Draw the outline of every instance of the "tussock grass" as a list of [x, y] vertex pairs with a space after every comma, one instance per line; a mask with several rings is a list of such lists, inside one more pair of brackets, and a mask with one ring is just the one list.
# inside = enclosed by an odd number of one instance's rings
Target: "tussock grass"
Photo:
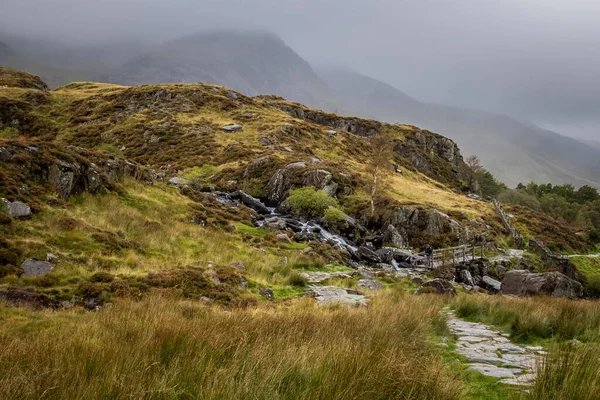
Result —
[[530, 395], [523, 397], [539, 400], [597, 400], [600, 392], [600, 359], [598, 355], [600, 345], [596, 344], [574, 345], [562, 345], [553, 347], [543, 362], [535, 385], [532, 389]]
[[0, 315], [0, 399], [48, 398], [53, 399], [153, 398], [256, 399], [459, 399], [464, 388], [456, 375], [446, 369], [437, 350], [427, 344], [427, 336], [445, 327], [439, 299], [426, 296], [405, 296], [397, 292], [378, 296], [369, 308], [316, 307], [311, 300], [298, 301], [289, 306], [266, 306], [232, 312], [193, 303], [155, 296], [139, 302], [122, 301], [98, 313], [16, 311]]
[[511, 298], [495, 296], [475, 295], [460, 295], [451, 303], [458, 317], [474, 321], [479, 321], [490, 324], [498, 325], [510, 331], [515, 339], [526, 342], [544, 339], [550, 339], [565, 340], [576, 339], [587, 342], [600, 342], [600, 307], [597, 301], [575, 301], [571, 300], [545, 297], [519, 298]]

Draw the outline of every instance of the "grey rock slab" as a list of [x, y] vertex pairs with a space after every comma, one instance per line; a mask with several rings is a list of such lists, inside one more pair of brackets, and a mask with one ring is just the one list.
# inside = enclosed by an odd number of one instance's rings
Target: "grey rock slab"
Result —
[[357, 292], [349, 293], [350, 289], [346, 289], [333, 286], [326, 286], [322, 287], [316, 286], [312, 286], [307, 291], [307, 295], [316, 299], [317, 302], [321, 304], [338, 304], [355, 307], [363, 306], [367, 306], [367, 299], [364, 295], [358, 294], [354, 294]]
[[468, 369], [477, 371], [486, 376], [496, 378], [515, 378], [515, 372], [521, 372], [515, 369], [499, 367], [494, 365], [484, 364], [471, 364]]
[[222, 127], [221, 130], [225, 132], [237, 132], [241, 130], [242, 130], [242, 126], [238, 124], [230, 124]]
[[300, 274], [307, 279], [309, 283], [314, 284], [318, 284], [322, 282], [333, 278], [344, 279], [350, 279], [351, 275], [347, 273], [341, 272], [308, 272]]
[[504, 333], [496, 331], [483, 324], [464, 321], [458, 319], [450, 312], [448, 318], [448, 326], [451, 332], [458, 337], [456, 351], [468, 360], [469, 369], [477, 371], [486, 376], [502, 379], [501, 383], [523, 386], [531, 385], [535, 378], [535, 371], [540, 358], [536, 353], [539, 347], [531, 346], [521, 346], [511, 343]]
[[190, 182], [189, 181], [183, 178], [178, 177], [174, 177], [170, 179], [169, 178], [168, 183], [175, 186], [181, 186], [186, 185]]
[[7, 214], [14, 218], [25, 218], [31, 216], [32, 212], [30, 207], [26, 204], [20, 201], [16, 201], [12, 202], [8, 200], [3, 198], [1, 201]]
[[380, 290], [383, 286], [381, 283], [375, 280], [369, 279], [360, 279], [357, 284], [360, 287], [375, 291], [376, 291]]
[[49, 262], [32, 259], [28, 259], [22, 263], [20, 267], [24, 271], [21, 277], [37, 277], [46, 275], [54, 269], [53, 265]]

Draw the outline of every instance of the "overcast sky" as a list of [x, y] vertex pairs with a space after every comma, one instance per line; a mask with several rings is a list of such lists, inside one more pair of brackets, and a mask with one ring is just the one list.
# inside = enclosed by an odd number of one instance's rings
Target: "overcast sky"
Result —
[[211, 0], [0, 0], [0, 27], [10, 32], [83, 43], [101, 40], [121, 40], [131, 37], [152, 41], [163, 41], [204, 29], [238, 27], [255, 27], [271, 30], [279, 35], [301, 55], [313, 64], [341, 64], [391, 84], [422, 101], [476, 108], [508, 114], [569, 135], [600, 140], [600, 0]]

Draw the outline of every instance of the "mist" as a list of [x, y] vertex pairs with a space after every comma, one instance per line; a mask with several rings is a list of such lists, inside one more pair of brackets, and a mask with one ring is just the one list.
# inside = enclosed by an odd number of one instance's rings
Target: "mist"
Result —
[[596, 22], [600, 11], [600, 3], [592, 0], [499, 0], [495, 1], [471, 0], [452, 2], [441, 0], [400, 1], [396, 0], [331, 0], [326, 2], [311, 0], [214, 0], [206, 1], [174, 0], [167, 3], [153, 0], [102, 0], [3, 0], [0, 16], [0, 41], [3, 35], [23, 36], [40, 41], [57, 41], [66, 45], [79, 46], [130, 42], [149, 46], [200, 31], [219, 29], [260, 29], [274, 32], [313, 65], [336, 64], [345, 66], [387, 82], [421, 101], [475, 108], [509, 115], [570, 136], [587, 139], [600, 139], [600, 25]]

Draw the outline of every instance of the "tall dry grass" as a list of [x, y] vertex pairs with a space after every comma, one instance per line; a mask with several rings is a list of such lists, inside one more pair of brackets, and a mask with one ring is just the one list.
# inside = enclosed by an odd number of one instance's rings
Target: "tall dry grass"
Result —
[[530, 341], [553, 338], [559, 340], [577, 339], [586, 342], [600, 342], [600, 301], [577, 301], [565, 299], [547, 297], [513, 298], [498, 296], [474, 295], [460, 295], [451, 303], [458, 317], [501, 326], [509, 330], [515, 339]]
[[154, 296], [139, 302], [120, 302], [98, 313], [41, 313], [27, 312], [7, 319], [0, 324], [0, 399], [13, 399], [199, 398], [208, 399], [459, 399], [462, 393], [462, 383], [454, 374], [446, 369], [437, 350], [426, 342], [433, 330], [441, 331], [445, 325], [439, 299], [426, 296], [414, 297], [388, 293], [377, 297], [369, 308], [316, 307], [309, 299], [290, 306], [263, 306], [253, 309], [226, 311], [189, 302]]
[[597, 400], [600, 396], [600, 359], [599, 355], [600, 345], [594, 343], [574, 345], [568, 344], [557, 345], [551, 348], [539, 371], [535, 385], [526, 397], [531, 399], [540, 400]]

